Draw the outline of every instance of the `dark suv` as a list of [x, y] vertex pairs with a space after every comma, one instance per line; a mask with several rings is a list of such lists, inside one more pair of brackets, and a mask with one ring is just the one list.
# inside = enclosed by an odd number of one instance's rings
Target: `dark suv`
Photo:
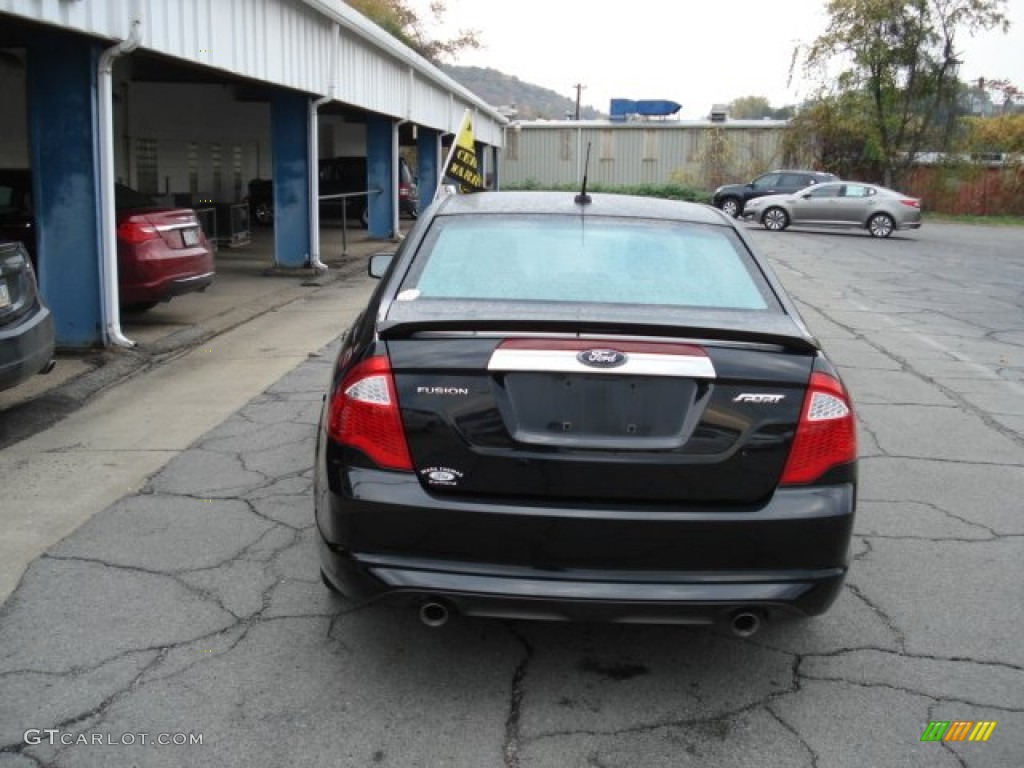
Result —
[[[356, 156], [327, 158], [319, 160], [320, 217], [341, 218], [343, 209], [347, 218], [358, 222], [366, 228], [368, 221], [368, 187], [366, 158]], [[249, 199], [252, 219], [260, 224], [268, 225], [273, 223], [273, 189], [271, 180], [256, 179], [249, 183]], [[400, 213], [415, 219], [418, 213], [418, 191], [411, 165], [400, 155], [398, 188]], [[350, 195], [342, 198], [324, 199], [323, 197], [341, 194]]]
[[791, 194], [814, 184], [839, 180], [836, 175], [823, 172], [800, 170], [777, 170], [761, 175], [748, 184], [734, 184], [721, 186], [715, 190], [712, 203], [730, 216], [735, 218], [741, 215], [746, 202], [751, 199], [773, 194]]

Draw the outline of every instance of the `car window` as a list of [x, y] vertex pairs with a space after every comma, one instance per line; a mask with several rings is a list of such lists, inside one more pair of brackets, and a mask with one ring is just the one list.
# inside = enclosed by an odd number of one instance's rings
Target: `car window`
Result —
[[868, 197], [874, 195], [876, 191], [872, 188], [864, 185], [851, 184], [843, 185], [842, 197]]
[[752, 183], [755, 189], [770, 189], [778, 186], [780, 178], [780, 174], [776, 174], [766, 174], [754, 180]]
[[799, 189], [814, 183], [814, 179], [804, 174], [782, 174], [781, 182], [781, 186], [788, 188]]
[[812, 198], [824, 198], [839, 197], [841, 187], [831, 184], [827, 184], [825, 185], [817, 186], [808, 193], [808, 196]]
[[776, 298], [734, 232], [725, 228], [666, 221], [612, 219], [524, 215], [495, 217], [487, 216], [440, 218], [434, 222], [400, 290], [399, 299], [436, 298], [661, 305], [750, 310], [779, 309]]

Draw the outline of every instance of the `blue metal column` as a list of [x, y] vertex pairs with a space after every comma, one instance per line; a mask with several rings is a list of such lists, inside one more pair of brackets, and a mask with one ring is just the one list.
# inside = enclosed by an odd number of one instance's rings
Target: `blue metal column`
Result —
[[367, 181], [369, 190], [380, 190], [378, 194], [371, 192], [368, 199], [369, 209], [369, 219], [368, 234], [370, 238], [390, 238], [393, 234], [394, 209], [393, 192], [395, 185], [392, 179], [392, 139], [394, 123], [389, 119], [371, 115], [367, 121], [366, 139], [367, 145]]
[[53, 311], [59, 347], [89, 347], [103, 343], [101, 284], [102, 255], [100, 226], [97, 68], [102, 48], [88, 38], [42, 30], [30, 40], [27, 50], [27, 88], [36, 239], [42, 293]]
[[309, 98], [301, 94], [281, 91], [271, 96], [271, 121], [273, 170], [275, 266], [297, 268], [309, 265], [311, 249], [310, 226], [310, 201], [309, 176], [312, 159], [309, 143], [310, 129]]
[[417, 138], [417, 171], [419, 199], [418, 207], [420, 212], [426, 209], [432, 202], [436, 193], [440, 169], [441, 157], [440, 132], [435, 130], [419, 126]]

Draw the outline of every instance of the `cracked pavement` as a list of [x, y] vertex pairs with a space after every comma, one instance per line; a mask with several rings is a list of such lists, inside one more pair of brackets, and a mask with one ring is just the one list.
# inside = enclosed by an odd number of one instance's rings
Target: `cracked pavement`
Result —
[[[847, 588], [832, 610], [820, 619], [776, 621], [748, 640], [707, 628], [539, 624], [459, 619], [433, 631], [402, 607], [359, 607], [329, 593], [319, 581], [311, 497], [314, 430], [334, 348], [303, 363], [153, 474], [142, 489], [115, 502], [34, 562], [0, 612], [0, 766], [464, 766], [468, 768], [657, 768], [663, 766], [1020, 766], [1024, 760], [1024, 231], [929, 223], [919, 232], [878, 242], [862, 235], [751, 231], [845, 376], [858, 408], [862, 458], [859, 508]], [[202, 734], [201, 746], [24, 743], [23, 733], [31, 727], [75, 735]], [[920, 736], [929, 720], [996, 720], [988, 743], [921, 743]]]

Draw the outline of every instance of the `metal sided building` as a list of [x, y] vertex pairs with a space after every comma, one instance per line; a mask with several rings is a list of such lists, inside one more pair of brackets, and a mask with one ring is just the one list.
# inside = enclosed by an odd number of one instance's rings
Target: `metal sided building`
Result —
[[515, 123], [508, 127], [502, 162], [502, 180], [505, 185], [517, 186], [535, 182], [543, 184], [577, 184], [582, 177], [588, 145], [590, 149], [588, 182], [613, 186], [678, 183], [709, 190], [725, 182], [748, 180], [760, 172], [783, 163], [782, 139], [786, 122], [774, 120], [729, 120], [725, 121], [645, 120], [618, 122], [596, 120], [592, 121], [540, 121]]
[[506, 120], [501, 114], [339, 0], [0, 0], [0, 168], [30, 168], [40, 283], [56, 319], [58, 343], [67, 348], [130, 343], [119, 330], [114, 190], [117, 181], [146, 193], [192, 203], [239, 203], [251, 179], [273, 179], [275, 267], [319, 267], [318, 158], [346, 155], [366, 156], [369, 236], [387, 238], [398, 232], [398, 154], [415, 153], [423, 203], [431, 201], [441, 165], [444, 137], [456, 132], [466, 111], [471, 111], [483, 172], [494, 181]]

